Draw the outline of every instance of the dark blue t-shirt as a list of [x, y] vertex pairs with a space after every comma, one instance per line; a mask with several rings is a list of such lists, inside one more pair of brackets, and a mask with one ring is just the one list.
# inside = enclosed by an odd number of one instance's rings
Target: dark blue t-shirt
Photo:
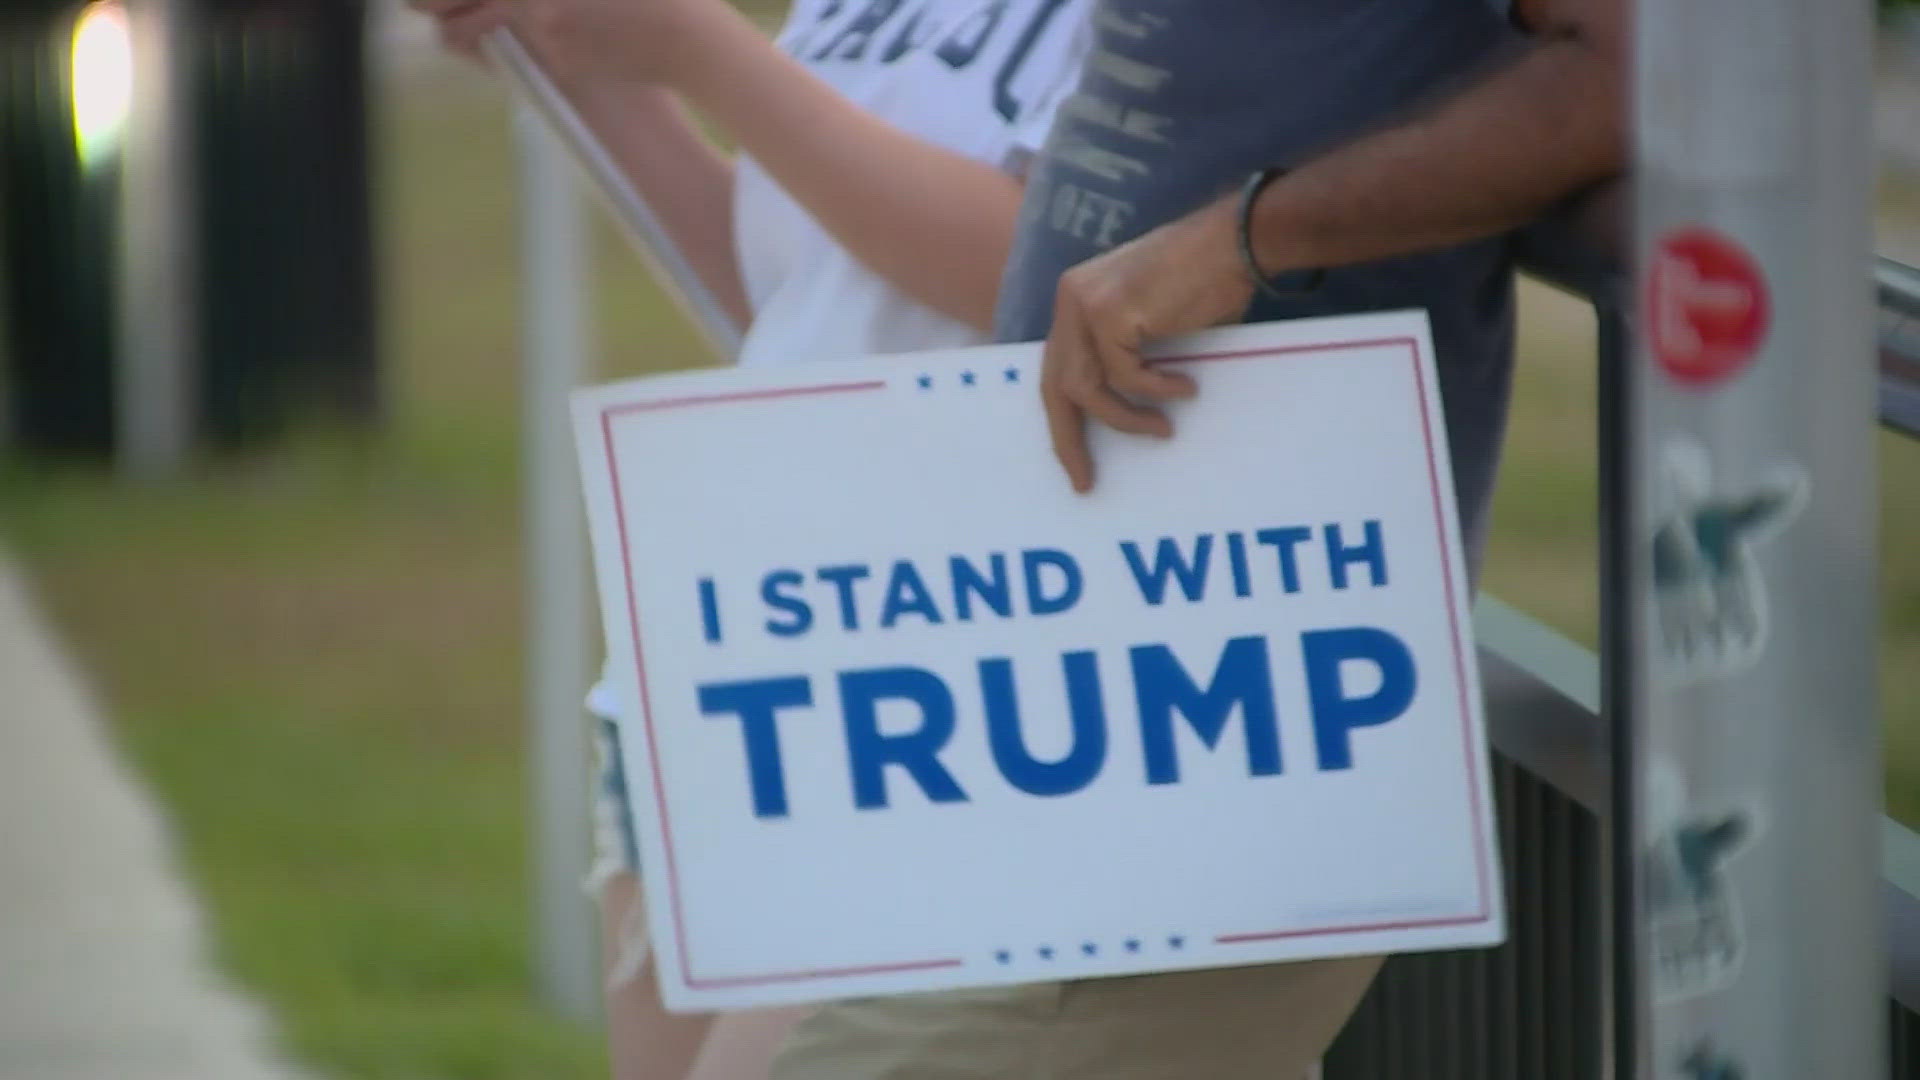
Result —
[[[1256, 168], [1296, 163], [1405, 113], [1481, 67], [1512, 32], [1488, 0], [1102, 0], [1093, 23], [1094, 46], [1077, 92], [1062, 104], [1046, 147], [1029, 175], [1020, 231], [1003, 283], [995, 329], [1000, 341], [1034, 341], [1048, 332], [1057, 280], [1066, 269], [1229, 192]], [[1511, 274], [1503, 239], [1332, 271], [1313, 296], [1284, 303], [1263, 299], [1246, 315], [1247, 321], [1415, 307], [1430, 312], [1462, 516], [1471, 550], [1478, 551], [1504, 426], [1511, 365]], [[1287, 403], [1275, 402], [1275, 420], [1283, 422]]]

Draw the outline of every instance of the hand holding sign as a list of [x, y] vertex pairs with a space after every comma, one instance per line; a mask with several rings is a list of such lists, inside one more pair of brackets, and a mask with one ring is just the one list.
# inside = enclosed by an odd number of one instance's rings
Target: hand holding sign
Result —
[[[1030, 390], [1039, 357], [1031, 345], [793, 368], [672, 375], [583, 393], [578, 403], [580, 446], [614, 674], [638, 709], [623, 732], [666, 1001], [697, 1008], [1493, 943], [1504, 931], [1454, 503], [1422, 317], [1396, 314], [1233, 329], [1185, 342], [1164, 360], [1205, 380], [1208, 394], [1173, 406], [1196, 421], [1176, 443], [1150, 447], [1095, 429], [1092, 443], [1113, 466], [1095, 495], [1063, 498]], [[1271, 423], [1273, 400], [1290, 402], [1288, 424]]]
[[1094, 481], [1094, 461], [1087, 442], [1086, 422], [1088, 415], [1124, 433], [1168, 437], [1173, 431], [1164, 413], [1153, 406], [1192, 397], [1195, 385], [1185, 373], [1154, 368], [1145, 358], [1146, 343], [1224, 323], [1242, 315], [1251, 299], [1252, 285], [1237, 257], [1233, 203], [1223, 202], [1161, 227], [1071, 269], [1061, 279], [1052, 330], [1045, 346], [1042, 395], [1054, 451], [1076, 491], [1090, 491]]

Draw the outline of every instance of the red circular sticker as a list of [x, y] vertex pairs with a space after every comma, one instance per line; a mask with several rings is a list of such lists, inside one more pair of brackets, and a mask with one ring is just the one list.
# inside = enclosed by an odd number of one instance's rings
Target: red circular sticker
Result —
[[1671, 233], [1656, 245], [1649, 267], [1647, 321], [1655, 359], [1676, 382], [1697, 387], [1714, 385], [1741, 371], [1756, 354], [1767, 332], [1770, 312], [1769, 296], [1759, 266], [1742, 246], [1722, 235], [1706, 229], [1691, 228]]

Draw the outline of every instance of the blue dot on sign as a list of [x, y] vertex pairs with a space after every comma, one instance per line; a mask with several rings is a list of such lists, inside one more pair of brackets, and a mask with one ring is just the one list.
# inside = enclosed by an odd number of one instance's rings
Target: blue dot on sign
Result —
[[1139, 952], [1141, 948], [1141, 944], [1138, 939], [1128, 939], [1125, 943], [1126, 950], [1131, 953], [1135, 953]]
[[1007, 964], [1011, 962], [1011, 953], [1006, 950], [1001, 950], [995, 953], [996, 961], [1002, 964]]
[[964, 385], [971, 386], [975, 385], [976, 377], [972, 371], [962, 372], [961, 378]]
[[932, 378], [926, 375], [922, 375], [917, 380], [918, 384], [921, 389], [931, 389], [933, 384]]
[[1170, 947], [1177, 950], [1183, 948], [1185, 940], [1183, 936], [1178, 935], [1174, 935], [1169, 937], [1169, 943]]
[[1098, 949], [1097, 944], [1089, 942], [1082, 945], [1082, 951], [1084, 955], [1091, 957], [1097, 955]]
[[1053, 947], [1048, 946], [1043, 946], [1038, 949], [1038, 954], [1042, 960], [1052, 960], [1054, 953]]
[[1007, 368], [1004, 374], [1006, 382], [1011, 383], [1015, 383], [1019, 381], [1020, 374], [1018, 368]]

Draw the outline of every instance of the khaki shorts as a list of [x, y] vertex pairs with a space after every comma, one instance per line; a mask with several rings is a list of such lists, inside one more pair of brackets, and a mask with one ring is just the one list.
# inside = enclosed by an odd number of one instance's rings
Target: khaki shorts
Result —
[[771, 1080], [1295, 1080], [1306, 1077], [1361, 1001], [1382, 960], [1369, 957], [860, 1000], [829, 1005], [798, 1024], [775, 1063]]

